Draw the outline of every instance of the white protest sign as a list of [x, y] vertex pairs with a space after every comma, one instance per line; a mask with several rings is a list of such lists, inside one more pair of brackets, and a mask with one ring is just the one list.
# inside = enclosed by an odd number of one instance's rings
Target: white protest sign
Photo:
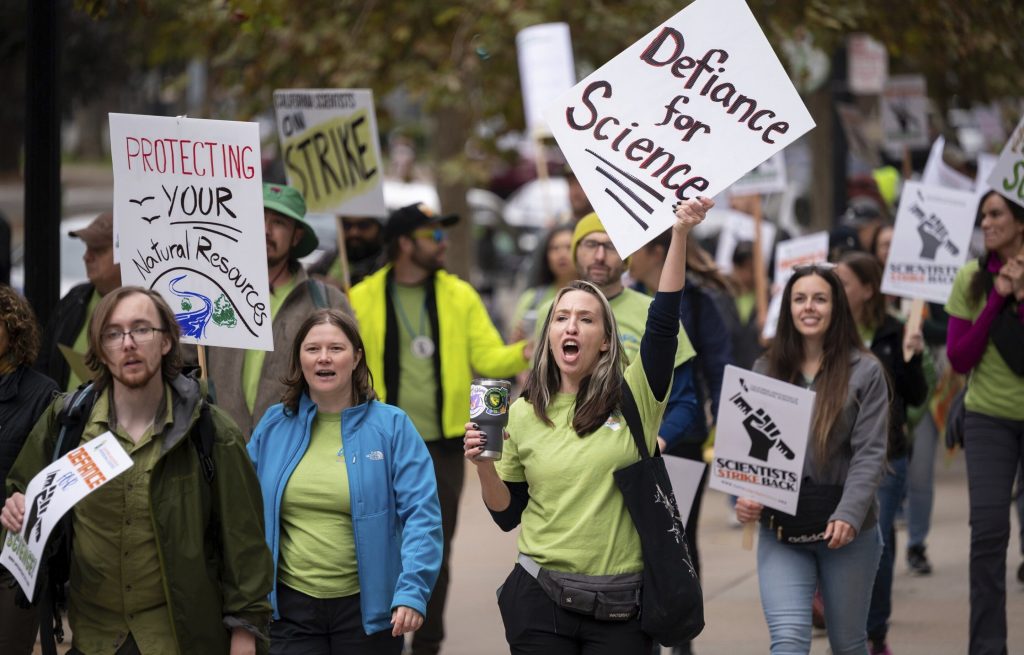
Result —
[[966, 263], [975, 216], [975, 197], [972, 192], [960, 191], [908, 181], [904, 185], [895, 223], [892, 242], [884, 273], [881, 290], [886, 294], [910, 298], [918, 298], [937, 303], [945, 303], [951, 291], [956, 272]]
[[729, 194], [733, 196], [742, 196], [781, 193], [786, 190], [787, 180], [784, 152], [780, 151], [760, 164], [729, 187]]
[[8, 570], [19, 584], [30, 601], [33, 597], [36, 579], [47, 541], [52, 531], [66, 512], [87, 495], [132, 466], [133, 462], [112, 433], [106, 432], [77, 448], [40, 471], [28, 484], [25, 495], [25, 519], [21, 533], [8, 533], [0, 557], [0, 564]]
[[705, 463], [675, 456], [663, 455], [666, 468], [680, 515], [684, 524], [689, 516], [706, 467]]
[[882, 122], [885, 140], [888, 144], [901, 145], [914, 148], [927, 146], [929, 142], [928, 119], [928, 103], [926, 91], [926, 78], [922, 75], [901, 75], [888, 78], [882, 97]]
[[185, 342], [214, 346], [269, 350], [273, 348], [263, 209], [259, 129], [257, 123], [114, 114], [109, 115], [114, 177], [114, 210], [123, 285], [139, 285], [159, 292], [174, 312]]
[[815, 394], [808, 390], [730, 365], [726, 367], [719, 407], [714, 456], [709, 483], [710, 488], [734, 495], [752, 499], [764, 505], [791, 514], [796, 514], [803, 467], [810, 430]]
[[975, 184], [973, 180], [945, 163], [943, 156], [945, 145], [945, 138], [939, 135], [933, 144], [920, 181], [925, 185], [942, 187], [969, 191], [974, 189]]
[[848, 85], [851, 93], [865, 95], [878, 94], [883, 91], [888, 75], [889, 58], [885, 45], [865, 33], [849, 35], [847, 43], [847, 69]]
[[[754, 218], [745, 213], [730, 209], [723, 209], [713, 208], [707, 218], [712, 222], [720, 222], [721, 228], [717, 242], [716, 255], [716, 264], [723, 273], [730, 273], [732, 269], [732, 256], [739, 241], [754, 241], [755, 231], [755, 223]], [[762, 259], [766, 264], [770, 259], [776, 232], [776, 228], [772, 223], [762, 220], [761, 225], [761, 245]]]
[[766, 339], [774, 338], [781, 309], [782, 293], [786, 284], [794, 272], [794, 267], [826, 262], [828, 258], [829, 237], [827, 232], [818, 232], [777, 243], [775, 250], [775, 261], [773, 295], [767, 311], [765, 324], [761, 335]]
[[387, 215], [384, 198], [382, 164], [372, 91], [364, 89], [290, 89], [275, 91], [273, 95], [282, 155], [288, 184], [302, 192], [309, 212], [354, 216], [383, 217]]
[[576, 84], [575, 66], [569, 25], [565, 23], [546, 23], [525, 28], [516, 35], [518, 63], [527, 129], [530, 134], [540, 139], [550, 135], [547, 124], [543, 117], [543, 110], [559, 96]]
[[546, 113], [551, 130], [623, 258], [673, 225], [672, 204], [699, 196], [713, 197], [814, 126], [809, 114], [744, 0], [696, 0], [565, 93]]
[[1024, 205], [1024, 118], [1022, 118], [1012, 133], [1001, 152], [997, 163], [988, 178], [988, 184], [1006, 198], [1020, 205]]

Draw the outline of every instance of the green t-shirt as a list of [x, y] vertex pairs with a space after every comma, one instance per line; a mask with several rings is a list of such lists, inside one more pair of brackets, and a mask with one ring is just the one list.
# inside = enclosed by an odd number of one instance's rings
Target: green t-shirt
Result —
[[352, 524], [350, 490], [341, 437], [341, 414], [318, 413], [313, 424], [309, 446], [290, 477], [282, 497], [280, 512], [281, 530], [278, 578], [283, 584], [315, 598], [326, 599], [350, 596], [360, 592]]
[[[599, 430], [581, 439], [572, 428], [575, 394], [559, 394], [554, 396], [547, 412], [555, 427], [549, 427], [537, 418], [531, 405], [521, 398], [510, 407], [508, 429], [511, 438], [504, 444], [502, 459], [496, 463], [498, 473], [506, 482], [528, 482], [530, 499], [522, 515], [518, 545], [519, 551], [530, 556], [542, 566], [557, 571], [596, 575], [636, 572], [643, 569], [639, 536], [613, 478], [613, 472], [638, 461], [639, 455], [623, 417], [617, 410]], [[654, 448], [655, 437], [666, 403], [656, 401], [646, 379], [641, 360], [637, 359], [626, 368], [625, 378], [635, 396], [650, 449]]]
[[742, 324], [747, 324], [756, 306], [756, 297], [755, 292], [751, 291], [735, 296], [735, 304], [738, 316]]
[[872, 343], [876, 332], [875, 328], [858, 325], [857, 330], [860, 338], [864, 346], [870, 349]]
[[538, 323], [542, 323], [546, 315], [539, 312], [549, 307], [556, 291], [554, 284], [540, 287], [532, 287], [525, 290], [518, 299], [509, 328], [513, 329], [519, 326], [523, 326], [523, 335], [528, 336], [536, 331]]
[[[1024, 419], [1024, 405], [1021, 401], [1024, 385], [1020, 376], [1015, 375], [1005, 362], [992, 341], [988, 340], [982, 357], [970, 372], [965, 403], [966, 409], [998, 418], [1020, 421]], [[984, 296], [972, 304], [967, 296], [971, 279], [979, 268], [978, 260], [970, 260], [957, 274], [949, 299], [944, 308], [949, 315], [974, 322], [981, 313], [987, 300]]]
[[[618, 328], [620, 341], [629, 363], [639, 358], [640, 343], [646, 327], [648, 311], [653, 297], [626, 287], [624, 290], [609, 301]], [[677, 367], [695, 356], [695, 351], [680, 321], [677, 348], [674, 360], [674, 367]], [[543, 324], [551, 308], [551, 302], [547, 302], [543, 307], [534, 333], [538, 344], [542, 341]]]
[[[253, 411], [261, 379], [263, 366], [267, 352], [263, 350], [247, 350], [243, 361], [242, 380], [245, 402], [250, 413]], [[270, 295], [270, 314], [271, 318], [276, 315], [284, 301], [296, 286], [294, 274], [289, 282], [273, 290]]]
[[396, 321], [398, 325], [398, 337], [400, 378], [398, 393], [399, 406], [409, 416], [417, 430], [427, 442], [440, 440], [438, 407], [436, 401], [437, 385], [432, 356], [420, 357], [413, 353], [413, 338], [421, 336], [430, 338], [436, 348], [438, 347], [425, 306], [426, 292], [424, 286], [406, 286], [395, 284], [392, 288], [392, 297], [395, 304]]
[[[72, 346], [72, 350], [83, 355], [88, 351], [88, 331], [89, 321], [100, 299], [98, 292], [94, 291], [91, 296], [85, 312], [86, 319], [81, 329]], [[73, 391], [77, 389], [83, 381], [69, 368], [69, 377], [66, 391]]]

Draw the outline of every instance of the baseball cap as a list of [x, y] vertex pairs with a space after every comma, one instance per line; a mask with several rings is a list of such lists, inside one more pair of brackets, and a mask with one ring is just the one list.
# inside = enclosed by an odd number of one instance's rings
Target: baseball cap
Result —
[[396, 210], [390, 215], [384, 227], [384, 236], [386, 241], [392, 241], [400, 236], [407, 235], [420, 228], [428, 225], [439, 224], [444, 227], [449, 227], [457, 223], [460, 218], [456, 215], [437, 215], [429, 207], [421, 203], [406, 206]]
[[108, 211], [100, 214], [86, 226], [77, 230], [69, 231], [69, 236], [75, 237], [80, 239], [85, 243], [88, 248], [99, 249], [109, 248], [113, 246], [113, 217], [112, 212]]
[[291, 249], [291, 257], [300, 258], [310, 253], [318, 246], [319, 242], [314, 230], [305, 222], [306, 206], [304, 199], [300, 191], [287, 185], [270, 183], [263, 183], [263, 201], [264, 207], [292, 219], [303, 231], [303, 235], [299, 242]]

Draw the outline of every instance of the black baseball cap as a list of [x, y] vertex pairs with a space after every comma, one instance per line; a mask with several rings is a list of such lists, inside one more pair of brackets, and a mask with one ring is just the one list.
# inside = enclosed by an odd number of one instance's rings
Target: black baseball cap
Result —
[[384, 227], [384, 236], [386, 241], [391, 241], [401, 236], [407, 235], [420, 228], [435, 224], [439, 224], [444, 227], [449, 227], [457, 223], [460, 218], [456, 215], [436, 215], [432, 209], [422, 203], [418, 203], [395, 210], [389, 217]]

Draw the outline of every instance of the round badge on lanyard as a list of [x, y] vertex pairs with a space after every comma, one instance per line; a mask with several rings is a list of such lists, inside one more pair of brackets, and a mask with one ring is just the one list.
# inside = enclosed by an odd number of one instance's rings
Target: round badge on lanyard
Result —
[[431, 357], [435, 351], [435, 346], [433, 340], [426, 336], [416, 336], [411, 343], [411, 350], [413, 355], [418, 358], [423, 359]]

